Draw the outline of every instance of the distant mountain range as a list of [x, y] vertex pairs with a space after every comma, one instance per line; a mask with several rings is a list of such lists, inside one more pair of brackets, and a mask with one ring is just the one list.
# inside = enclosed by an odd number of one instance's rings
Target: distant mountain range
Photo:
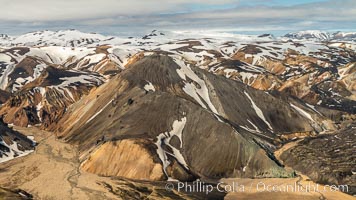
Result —
[[195, 38], [207, 38], [211, 37], [216, 38], [231, 38], [238, 39], [241, 41], [248, 41], [281, 40], [285, 39], [300, 40], [329, 41], [356, 41], [356, 32], [337, 32], [331, 33], [323, 31], [313, 30], [289, 33], [281, 37], [276, 37], [270, 34], [252, 35], [231, 34], [227, 34], [215, 32], [211, 33], [207, 32], [193, 32], [185, 31], [187, 32], [158, 31], [154, 30], [153, 32], [142, 37], [130, 37], [126, 38], [113, 36], [106, 36], [94, 33], [85, 33], [72, 29], [70, 30], [48, 31], [40, 31], [32, 32], [17, 36], [11, 36], [4, 34], [0, 34], [0, 46], [69, 46], [73, 47], [77, 46], [94, 46], [104, 44], [120, 44], [125, 41], [128, 42], [132, 42], [137, 39], [146, 40], [156, 38], [154, 40], [163, 42], [172, 39]]
[[286, 34], [284, 37], [292, 39], [306, 40], [310, 40], [329, 41], [355, 41], [356, 39], [356, 32], [340, 32], [340, 31], [332, 33], [323, 31], [314, 30], [310, 30], [308, 31], [303, 31], [291, 33]]

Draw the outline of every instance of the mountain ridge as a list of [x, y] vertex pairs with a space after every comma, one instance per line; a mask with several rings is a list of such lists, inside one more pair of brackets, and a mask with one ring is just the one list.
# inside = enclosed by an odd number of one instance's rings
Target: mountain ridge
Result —
[[167, 38], [202, 38], [207, 37], [236, 38], [242, 40], [256, 40], [254, 41], [263, 40], [270, 40], [268, 41], [279, 40], [285, 38], [289, 39], [304, 40], [331, 41], [355, 41], [356, 36], [356, 32], [340, 32], [342, 31], [331, 32], [315, 30], [310, 30], [295, 32], [291, 32], [279, 37], [276, 37], [269, 33], [254, 35], [249, 35], [229, 33], [219, 32], [215, 32], [179, 31], [163, 31], [153, 30], [152, 32], [141, 37], [106, 36], [98, 33], [87, 33], [72, 29], [67, 30], [49, 31], [50, 30], [37, 31], [31, 32], [16, 36], [11, 36], [4, 34], [0, 34], [0, 46], [69, 46], [73, 47], [78, 46], [84, 46], [108, 43], [115, 43], [119, 42], [130, 41], [129, 39], [140, 39], [144, 40], [156, 38], [164, 39]]
[[356, 39], [356, 32], [343, 32], [339, 31], [333, 32], [324, 31], [314, 30], [305, 30], [307, 31], [303, 31], [287, 33], [284, 37], [292, 39], [300, 39], [298, 40], [304, 39], [308, 40], [329, 41], [355, 41]]

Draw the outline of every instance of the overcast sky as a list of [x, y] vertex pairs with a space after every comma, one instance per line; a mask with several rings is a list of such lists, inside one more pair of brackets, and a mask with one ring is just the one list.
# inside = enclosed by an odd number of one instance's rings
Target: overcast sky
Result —
[[111, 35], [119, 35], [142, 34], [154, 29], [163, 30], [208, 30], [243, 33], [273, 33], [278, 35], [299, 30], [356, 31], [356, 0], [0, 0], [0, 32], [14, 35], [37, 30], [43, 30], [76, 29], [88, 32], [94, 32]]

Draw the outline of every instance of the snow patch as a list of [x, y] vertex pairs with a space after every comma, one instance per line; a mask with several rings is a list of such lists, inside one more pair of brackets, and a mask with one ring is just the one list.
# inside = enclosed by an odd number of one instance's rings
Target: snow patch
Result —
[[303, 116], [307, 118], [311, 121], [314, 121], [311, 115], [302, 109], [291, 103], [290, 104], [291, 106]]
[[149, 83], [145, 85], [144, 88], [146, 91], [153, 91], [154, 93], [155, 89], [155, 88], [151, 82], [147, 81]]
[[8, 148], [9, 150], [9, 152], [2, 151], [2, 157], [0, 157], [0, 163], [2, 163], [16, 158], [25, 156], [33, 152], [33, 150], [28, 150], [22, 151], [18, 149], [18, 145], [19, 145], [16, 141], [12, 141], [12, 144], [10, 145], [6, 144], [0, 136], [0, 144]]
[[113, 100], [110, 101], [101, 109], [96, 113], [89, 119], [88, 120], [85, 124], [89, 123], [91, 121], [103, 111], [108, 105], [112, 103]]
[[[203, 108], [207, 109], [206, 104], [212, 112], [216, 114], [219, 114], [217, 110], [213, 104], [212, 103], [209, 96], [209, 91], [206, 84], [204, 80], [200, 79], [193, 71], [189, 66], [190, 65], [185, 65], [184, 61], [183, 60], [174, 58], [174, 60], [180, 67], [181, 68], [176, 70], [179, 76], [184, 80], [185, 84], [184, 88], [183, 86], [183, 91], [196, 100]], [[187, 81], [187, 77], [193, 81], [194, 82], [189, 82]], [[195, 85], [199, 85], [199, 88]], [[192, 83], [195, 82], [196, 84]]]
[[260, 118], [260, 119], [264, 121], [267, 126], [268, 126], [270, 130], [273, 130], [272, 126], [270, 124], [266, 119], [264, 116], [263, 112], [262, 111], [255, 103], [248, 93], [245, 91], [244, 90], [244, 94], [247, 96], [250, 101], [252, 105], [252, 107], [255, 111], [256, 113]]
[[[175, 120], [173, 123], [173, 128], [171, 131], [162, 133], [157, 136], [157, 142], [155, 143], [157, 147], [157, 153], [159, 157], [163, 164], [163, 170], [166, 175], [168, 178], [168, 180], [174, 180], [168, 176], [166, 169], [171, 163], [168, 159], [168, 155], [170, 155], [174, 157], [181, 165], [187, 169], [189, 169], [189, 168], [183, 156], [179, 150], [170, 144], [170, 142], [173, 137], [173, 136], [177, 136], [180, 142], [180, 148], [184, 147], [183, 146], [182, 135], [186, 122], [186, 117], [184, 117], [180, 120]], [[162, 145], [165, 145], [169, 147], [172, 151], [172, 153], [168, 152], [163, 149]]]

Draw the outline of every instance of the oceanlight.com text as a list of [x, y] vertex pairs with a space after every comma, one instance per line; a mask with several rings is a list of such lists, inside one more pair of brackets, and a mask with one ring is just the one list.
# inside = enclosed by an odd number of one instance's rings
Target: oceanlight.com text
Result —
[[320, 193], [327, 192], [334, 192], [338, 191], [343, 192], [348, 192], [349, 190], [348, 185], [322, 185], [315, 183], [310, 182], [302, 185], [296, 182], [293, 184], [272, 184], [261, 181], [257, 183], [253, 183], [249, 185], [245, 185], [237, 182], [226, 183], [222, 182], [215, 184], [207, 183], [199, 181], [194, 182], [168, 182], [166, 185], [166, 190], [171, 191], [175, 190], [179, 192], [192, 193], [203, 193], [208, 194], [214, 191], [225, 193], [238, 192], [290, 192], [301, 193], [316, 192]]

